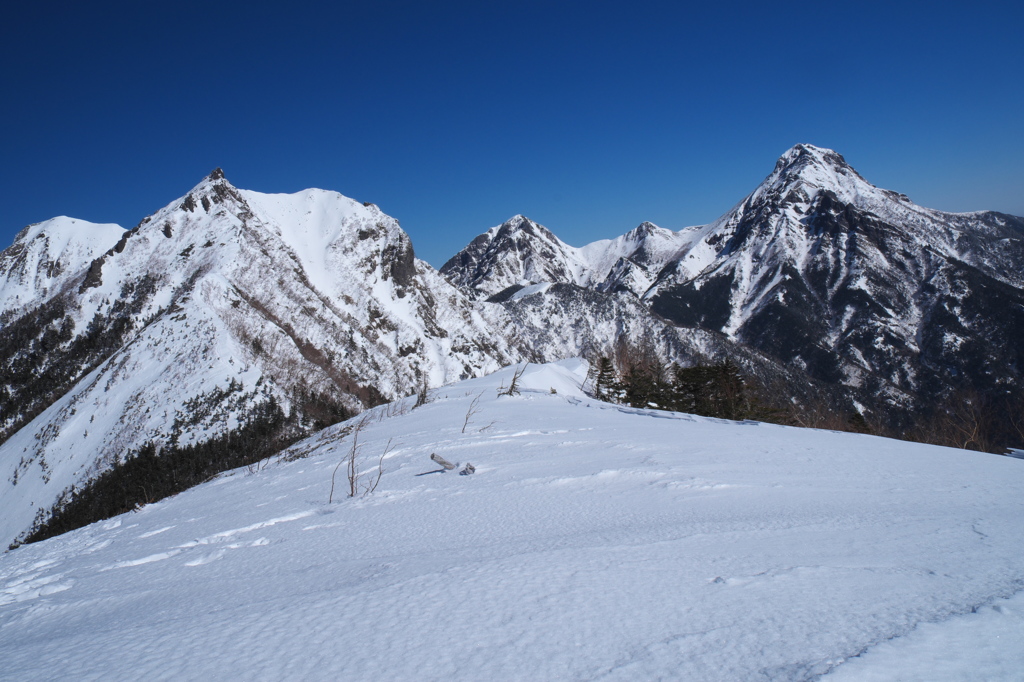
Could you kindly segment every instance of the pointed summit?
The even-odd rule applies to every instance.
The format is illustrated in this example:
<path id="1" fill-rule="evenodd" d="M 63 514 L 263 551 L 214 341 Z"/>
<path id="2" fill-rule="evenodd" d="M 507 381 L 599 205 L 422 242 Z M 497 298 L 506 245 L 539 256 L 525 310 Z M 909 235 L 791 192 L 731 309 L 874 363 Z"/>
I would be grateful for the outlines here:
<path id="1" fill-rule="evenodd" d="M 776 165 L 776 169 L 792 166 L 799 164 L 803 165 L 814 164 L 836 168 L 849 168 L 849 165 L 841 154 L 833 150 L 805 143 L 798 143 L 788 150 L 780 157 Z"/>
<path id="2" fill-rule="evenodd" d="M 242 205 L 244 201 L 234 186 L 226 179 L 222 169 L 218 167 L 195 186 L 184 198 L 178 207 L 189 212 L 193 212 L 200 206 L 207 214 L 213 205 L 223 203 L 229 198 L 234 199 L 235 203 Z"/>
<path id="3" fill-rule="evenodd" d="M 625 237 L 631 237 L 638 240 L 645 238 L 657 233 L 667 231 L 648 221 L 644 221 L 630 231 L 626 233 Z"/>
<path id="4" fill-rule="evenodd" d="M 477 237 L 464 249 L 443 265 L 440 271 L 448 280 L 478 298 L 486 298 L 515 285 L 545 282 L 562 282 L 575 283 L 586 267 L 574 248 L 564 243 L 547 228 L 518 213 L 499 226 L 494 227 Z"/>
<path id="5" fill-rule="evenodd" d="M 792 147 L 779 158 L 772 172 L 748 198 L 746 202 L 751 203 L 772 195 L 786 196 L 790 203 L 811 200 L 822 190 L 828 190 L 844 203 L 855 203 L 866 202 L 871 210 L 880 201 L 890 201 L 877 195 L 883 192 L 866 180 L 838 153 L 830 149 L 803 143 Z"/>
<path id="6" fill-rule="evenodd" d="M 839 176 L 852 176 L 865 183 L 867 182 L 848 164 L 843 156 L 834 150 L 803 143 L 794 146 L 788 150 L 779 158 L 769 179 L 797 177 L 815 180 L 816 183 Z"/>
<path id="7" fill-rule="evenodd" d="M 547 228 L 521 214 L 517 214 L 495 229 L 495 238 L 508 237 L 514 235 L 523 234 L 546 239 L 556 239 L 552 232 Z"/>

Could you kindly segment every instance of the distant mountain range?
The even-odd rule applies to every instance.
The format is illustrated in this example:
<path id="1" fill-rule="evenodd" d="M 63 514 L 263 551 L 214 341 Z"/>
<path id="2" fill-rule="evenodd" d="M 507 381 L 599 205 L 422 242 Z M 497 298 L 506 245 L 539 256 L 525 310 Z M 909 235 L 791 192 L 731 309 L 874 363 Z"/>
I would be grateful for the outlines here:
<path id="1" fill-rule="evenodd" d="M 915 407 L 959 389 L 987 394 L 1019 389 L 1024 362 L 1024 228 L 1023 218 L 992 212 L 952 214 L 919 207 L 902 194 L 873 187 L 833 151 L 801 143 L 785 153 L 765 181 L 735 207 L 713 223 L 673 232 L 645 223 L 621 237 L 576 248 L 564 244 L 547 229 L 519 215 L 481 235 L 442 267 L 440 273 L 475 297 L 498 302 L 532 294 L 537 289 L 517 289 L 541 282 L 561 282 L 594 291 L 632 294 L 657 317 L 680 327 L 714 331 L 828 384 L 847 387 L 883 406 Z"/>
<path id="2" fill-rule="evenodd" d="M 234 188 L 219 170 L 130 230 L 61 217 L 27 227 L 0 256 L 0 539 L 9 543 L 48 515 L 51 506 L 146 444 L 179 448 L 226 439 L 270 408 L 286 415 L 291 440 L 366 407 L 523 361 L 551 361 L 579 355 L 620 357 L 638 348 L 679 365 L 728 358 L 795 403 L 822 401 L 894 424 L 910 424 L 915 413 L 959 390 L 994 397 L 1021 391 L 1024 356 L 1024 219 L 992 212 L 951 214 L 918 207 L 905 196 L 869 185 L 836 152 L 799 144 L 781 157 L 771 175 L 744 200 L 714 223 L 673 232 L 646 222 L 620 237 L 574 248 L 523 215 L 486 231 L 437 271 L 415 257 L 409 236 L 379 208 L 319 189 L 273 196 Z"/>

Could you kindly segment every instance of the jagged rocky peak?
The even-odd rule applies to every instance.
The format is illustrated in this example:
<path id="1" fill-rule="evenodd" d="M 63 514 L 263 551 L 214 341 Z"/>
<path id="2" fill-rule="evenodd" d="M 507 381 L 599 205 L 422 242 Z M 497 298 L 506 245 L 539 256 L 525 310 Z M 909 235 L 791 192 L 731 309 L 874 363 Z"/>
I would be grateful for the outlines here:
<path id="1" fill-rule="evenodd" d="M 852 169 L 841 154 L 833 150 L 804 143 L 798 143 L 788 150 L 777 160 L 775 171 L 790 169 L 800 169 L 815 165 L 839 170 L 846 169 Z"/>
<path id="2" fill-rule="evenodd" d="M 237 204 L 244 204 L 244 200 L 239 195 L 238 191 L 226 178 L 222 169 L 218 167 L 215 169 L 186 195 L 178 207 L 183 210 L 193 212 L 201 208 L 205 213 L 210 213 L 216 205 L 221 204 L 230 199 Z"/>
<path id="3" fill-rule="evenodd" d="M 545 227 L 531 220 L 527 217 L 521 214 L 517 214 L 506 221 L 499 227 L 496 233 L 496 238 L 509 237 L 520 234 L 545 238 L 550 238 L 554 237 L 553 233 Z"/>
<path id="4" fill-rule="evenodd" d="M 639 225 L 628 232 L 627 236 L 636 240 L 640 240 L 662 232 L 668 232 L 668 231 L 648 221 L 644 221 Z"/>
<path id="5" fill-rule="evenodd" d="M 486 298 L 505 290 L 509 287 L 544 282 L 577 283 L 587 266 L 581 259 L 576 249 L 564 243 L 545 227 L 522 215 L 517 215 L 474 239 L 469 245 L 443 265 L 440 271 L 449 281 L 476 298 Z"/>
<path id="6" fill-rule="evenodd" d="M 878 188 L 866 180 L 837 151 L 808 144 L 796 144 L 779 158 L 772 172 L 747 200 L 748 207 L 763 198 L 781 205 L 801 207 L 811 204 L 821 192 L 830 192 L 838 201 L 875 212 L 884 211 L 896 203 L 911 204 L 906 195 Z"/>
<path id="7" fill-rule="evenodd" d="M 712 224 L 699 229 L 698 238 L 645 295 L 655 313 L 682 325 L 713 329 L 806 370 L 821 381 L 855 387 L 869 395 L 907 396 L 892 399 L 907 405 L 969 380 L 996 394 L 1000 382 L 1020 382 L 1018 344 L 1006 343 L 1024 325 L 1010 300 L 1020 300 L 1020 281 L 1007 273 L 1019 273 L 1024 262 L 1024 242 L 1012 231 L 1013 218 L 997 223 L 990 214 L 951 214 L 914 205 L 905 195 L 873 186 L 832 150 L 801 143 L 784 153 L 769 176 L 743 201 Z M 990 302 L 1004 296 L 1000 315 Z M 993 358 L 1000 358 L 1001 369 L 994 369 Z"/>

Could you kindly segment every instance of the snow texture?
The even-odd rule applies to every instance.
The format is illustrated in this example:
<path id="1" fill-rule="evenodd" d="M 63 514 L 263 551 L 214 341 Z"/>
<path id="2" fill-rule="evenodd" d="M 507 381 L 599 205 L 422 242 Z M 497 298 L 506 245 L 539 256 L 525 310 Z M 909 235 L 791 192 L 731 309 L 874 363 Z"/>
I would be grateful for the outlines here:
<path id="1" fill-rule="evenodd" d="M 114 224 L 98 224 L 61 216 L 26 227 L 16 237 L 14 243 L 0 254 L 0 313 L 16 313 L 25 311 L 59 292 L 65 285 L 95 258 L 115 245 L 125 231 L 121 226 Z"/>
<path id="2" fill-rule="evenodd" d="M 259 468 L 236 470 L 163 502 L 0 556 L 0 652 L 5 680 L 251 679 L 528 680 L 794 680 L 825 679 L 1019 680 L 1023 663 L 1024 547 L 1019 522 L 1024 512 L 1024 461 L 871 437 L 634 409 L 593 401 L 580 389 L 587 367 L 580 361 L 527 367 L 520 396 L 497 396 L 513 369 L 435 390 L 429 403 L 411 411 L 411 397 L 325 430 Z M 384 472 L 376 493 L 328 502 L 332 474 L 354 443 L 353 425 L 361 419 L 357 452 L 360 472 L 373 476 L 382 453 Z M 432 453 L 460 465 L 473 462 L 474 476 L 438 472 Z"/>

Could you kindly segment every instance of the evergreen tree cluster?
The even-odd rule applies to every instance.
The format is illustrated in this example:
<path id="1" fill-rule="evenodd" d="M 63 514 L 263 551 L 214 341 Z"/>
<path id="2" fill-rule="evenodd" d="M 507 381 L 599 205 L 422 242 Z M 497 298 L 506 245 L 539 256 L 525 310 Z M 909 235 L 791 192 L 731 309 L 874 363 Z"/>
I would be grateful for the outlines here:
<path id="1" fill-rule="evenodd" d="M 753 380 L 742 373 L 737 365 L 728 359 L 713 364 L 698 364 L 691 367 L 665 366 L 648 358 L 634 359 L 620 376 L 609 357 L 600 357 L 592 369 L 594 392 L 597 398 L 641 408 L 651 408 L 683 412 L 705 416 L 734 420 L 753 419 L 768 420 L 777 415 L 759 401 Z"/>
<path id="2" fill-rule="evenodd" d="M 601 357 L 592 363 L 590 375 L 594 397 L 639 408 L 661 409 L 732 420 L 749 419 L 788 425 L 876 435 L 1006 455 L 1010 448 L 1024 449 L 1024 393 L 1007 391 L 996 399 L 979 392 L 959 391 L 936 401 L 930 411 L 919 413 L 902 429 L 888 428 L 868 421 L 863 414 L 847 406 L 823 401 L 800 404 L 789 395 L 773 395 L 753 377 L 744 373 L 730 360 L 684 367 L 661 365 L 650 352 L 627 347 L 620 355 L 625 370 L 619 373 L 610 357 Z"/>
<path id="3" fill-rule="evenodd" d="M 0 443 L 61 397 L 83 377 L 121 347 L 125 339 L 135 327 L 135 318 L 153 293 L 156 280 L 145 276 L 137 283 L 126 283 L 119 296 L 106 315 L 97 313 L 82 333 L 74 334 L 75 325 L 69 313 L 69 301 L 62 297 L 57 297 L 34 309 L 27 312 L 4 327 L 0 340 L 0 416 Z"/>

